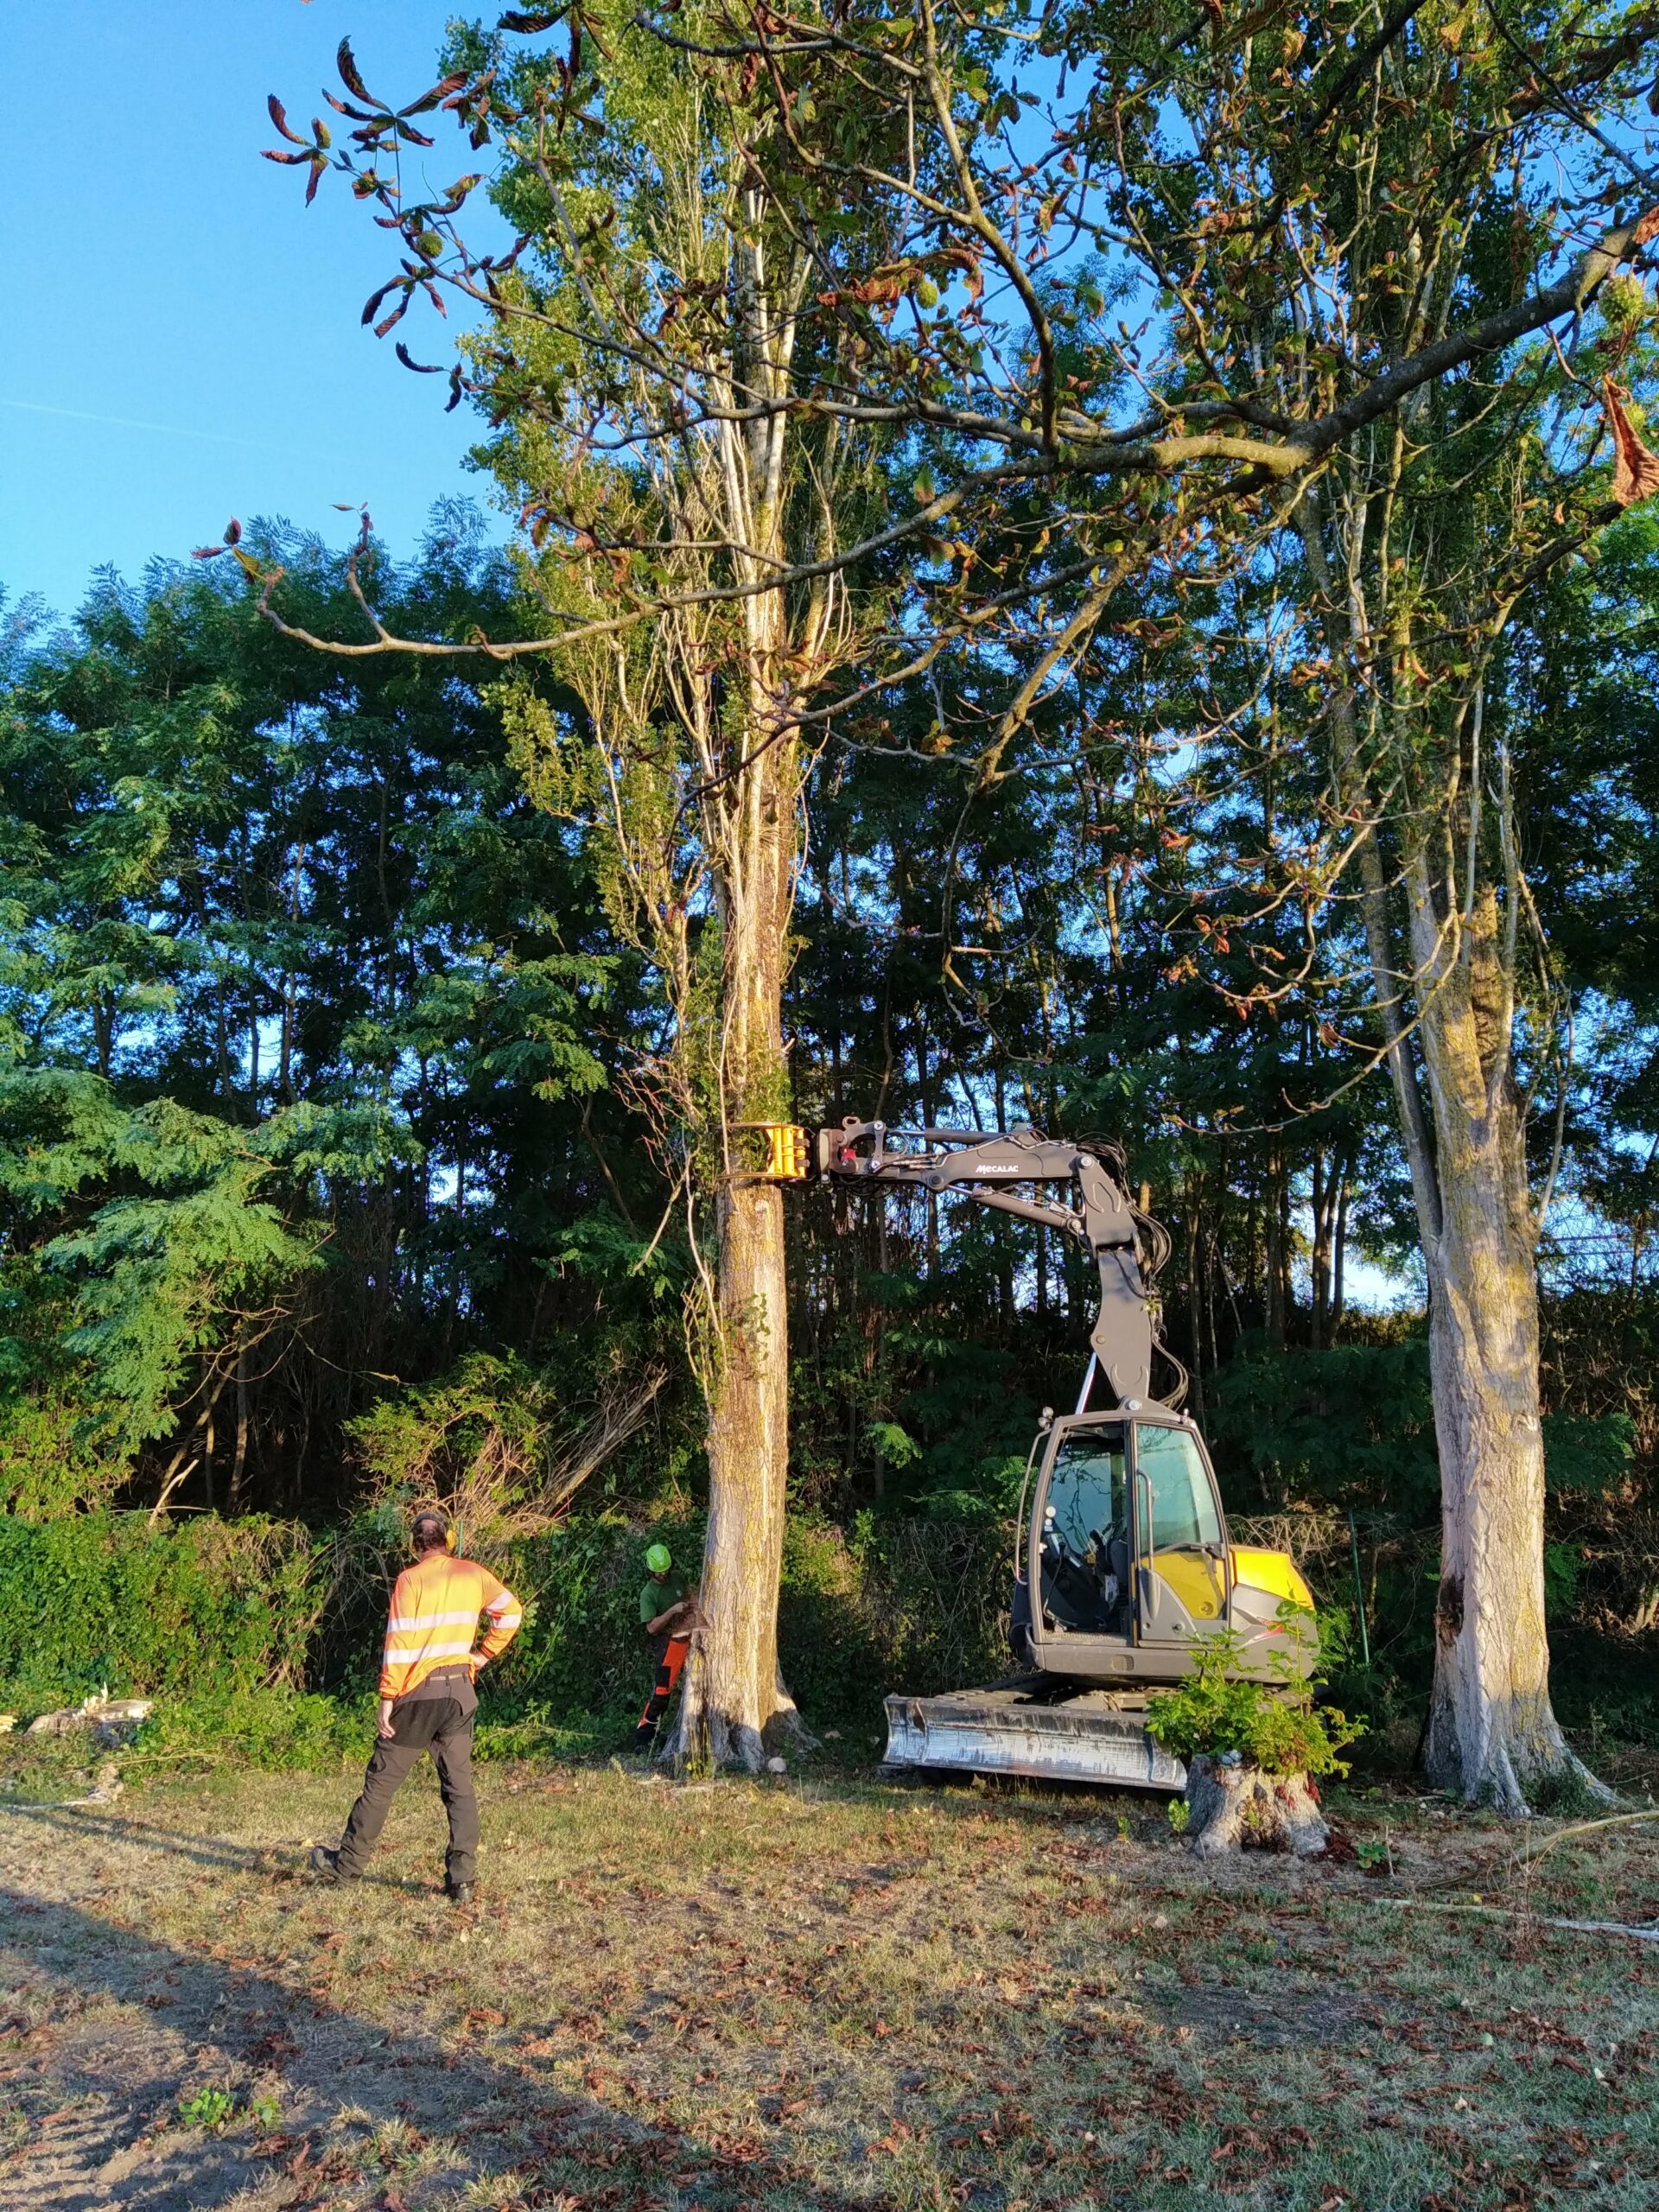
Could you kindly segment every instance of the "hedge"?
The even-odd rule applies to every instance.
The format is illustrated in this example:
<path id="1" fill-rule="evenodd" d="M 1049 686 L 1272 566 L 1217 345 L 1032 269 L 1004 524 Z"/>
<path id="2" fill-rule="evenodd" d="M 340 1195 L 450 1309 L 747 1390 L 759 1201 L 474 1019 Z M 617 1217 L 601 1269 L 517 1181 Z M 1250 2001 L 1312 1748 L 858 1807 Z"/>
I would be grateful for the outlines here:
<path id="1" fill-rule="evenodd" d="M 271 1688 L 319 1691 L 360 1700 L 375 1679 L 386 1591 L 404 1558 L 372 1522 L 318 1536 L 296 1523 L 203 1517 L 153 1529 L 143 1516 L 100 1513 L 38 1524 L 0 1516 L 0 1702 L 27 1715 L 100 1688 L 205 1706 Z M 780 1663 L 804 1713 L 816 1724 L 874 1721 L 887 1689 L 921 1694 L 990 1678 L 1006 1669 L 1007 1535 L 995 1522 L 944 1518 L 860 1526 L 849 1536 L 825 1522 L 795 1520 L 786 1535 L 780 1615 Z M 484 1554 L 526 1602 L 526 1625 L 500 1666 L 486 1677 L 486 1717 L 508 1725 L 529 1716 L 554 1725 L 598 1719 L 615 1725 L 638 1710 L 650 1671 L 637 1610 L 647 1542 L 664 1540 L 684 1564 L 700 1557 L 703 1529 L 695 1519 L 642 1528 L 610 1516 L 582 1519 Z"/>
<path id="2" fill-rule="evenodd" d="M 37 1708 L 80 1697 L 100 1687 L 124 1694 L 236 1696 L 257 1688 L 301 1686 L 318 1613 L 318 1547 L 303 1528 L 257 1517 L 226 1522 L 208 1516 L 153 1529 L 145 1515 L 100 1512 L 35 1524 L 0 1515 L 0 1681 L 7 1701 Z"/>

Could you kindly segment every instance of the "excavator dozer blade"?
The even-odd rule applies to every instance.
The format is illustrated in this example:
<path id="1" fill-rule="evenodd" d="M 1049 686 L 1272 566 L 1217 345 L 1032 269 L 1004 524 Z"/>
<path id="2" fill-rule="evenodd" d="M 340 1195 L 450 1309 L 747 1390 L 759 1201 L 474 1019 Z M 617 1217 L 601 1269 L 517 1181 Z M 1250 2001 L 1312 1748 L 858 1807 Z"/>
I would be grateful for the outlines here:
<path id="1" fill-rule="evenodd" d="M 1039 1694 L 1017 1685 L 952 1693 L 928 1699 L 891 1694 L 885 1701 L 889 1738 L 884 1764 L 889 1769 L 952 1770 L 1179 1793 L 1186 1784 L 1185 1765 L 1153 1741 L 1145 1726 L 1145 1707 L 1110 1692 L 1084 1690 L 1056 1699 L 1052 1681 Z"/>

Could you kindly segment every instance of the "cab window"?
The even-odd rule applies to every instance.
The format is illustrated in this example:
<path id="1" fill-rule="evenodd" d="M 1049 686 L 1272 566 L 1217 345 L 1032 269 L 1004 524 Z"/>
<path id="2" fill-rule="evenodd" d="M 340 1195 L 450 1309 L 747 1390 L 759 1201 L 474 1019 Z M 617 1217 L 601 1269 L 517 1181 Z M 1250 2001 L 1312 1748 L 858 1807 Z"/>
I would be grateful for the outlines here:
<path id="1" fill-rule="evenodd" d="M 1050 1620 L 1061 1628 L 1095 1632 L 1123 1632 L 1120 1614 L 1127 1598 L 1128 1491 L 1124 1430 L 1121 1423 L 1067 1433 L 1059 1442 L 1049 1480 L 1039 1541 L 1043 1605 Z"/>
<path id="2" fill-rule="evenodd" d="M 1135 1439 L 1137 1471 L 1149 1478 L 1152 1516 L 1151 1548 L 1154 1552 L 1222 1544 L 1223 1532 L 1210 1478 L 1195 1438 L 1185 1430 L 1138 1423 Z"/>

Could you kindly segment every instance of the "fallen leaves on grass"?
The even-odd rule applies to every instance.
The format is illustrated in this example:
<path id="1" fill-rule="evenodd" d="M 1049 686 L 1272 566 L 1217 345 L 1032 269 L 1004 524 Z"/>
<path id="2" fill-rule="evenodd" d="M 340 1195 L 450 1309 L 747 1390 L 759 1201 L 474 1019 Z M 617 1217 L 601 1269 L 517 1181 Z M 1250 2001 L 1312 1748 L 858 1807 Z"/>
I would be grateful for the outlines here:
<path id="1" fill-rule="evenodd" d="M 1093 1803 L 826 1788 L 795 1804 L 722 1782 L 691 1808 L 577 1770 L 543 1812 L 528 1789 L 512 1802 L 513 1851 L 493 1860 L 498 1879 L 524 1884 L 519 1909 L 480 1918 L 473 1949 L 446 1947 L 442 1971 L 408 1972 L 427 1909 L 392 1886 L 373 1922 L 313 1932 L 319 1906 L 234 1874 L 180 1884 L 175 1859 L 104 1839 L 97 1908 L 192 1962 L 175 2010 L 153 2021 L 137 1982 L 128 2001 L 149 2035 L 210 2037 L 249 2014 L 202 2008 L 203 1961 L 216 1992 L 235 1991 L 231 1968 L 326 2002 L 331 2047 L 363 2039 L 353 2093 L 387 2126 L 386 2103 L 465 2143 L 483 2202 L 639 2212 L 696 2183 L 734 2204 L 883 2202 L 883 2190 L 920 2209 L 1103 2202 L 1103 2170 L 1142 2190 L 1333 2212 L 1384 2203 L 1524 2208 L 1523 2169 L 1599 2207 L 1618 2160 L 1639 2171 L 1659 2137 L 1637 2083 L 1614 2091 L 1586 2076 L 1608 2044 L 1651 2057 L 1659 2000 L 1629 1963 L 1548 1942 L 1536 1958 L 1513 1960 L 1489 1924 L 1462 1920 L 1408 1936 L 1357 1868 L 1260 1866 L 1215 1888 L 1162 1847 L 1119 1836 Z M 289 2063 L 283 2101 L 296 2128 L 254 2151 L 321 2196 L 354 2166 L 329 2121 L 300 2134 L 306 2068 Z M 1440 1848 L 1433 1827 L 1389 1808 L 1398 1864 L 1503 1892 L 1503 1874 Z M 257 1806 L 180 1793 L 168 1803 L 166 1833 L 259 1837 Z M 27 1891 L 56 1878 L 88 1910 L 77 1841 L 43 1870 L 14 1854 L 0 1871 Z M 1611 1853 L 1633 1896 L 1659 1861 L 1657 1838 Z M 241 2056 L 281 2064 L 291 2041 L 269 1995 L 264 2037 Z M 1486 2019 L 1455 1999 L 1500 1986 L 1516 2001 L 1508 2016 Z M 14 1951 L 50 1955 L 55 1938 L 22 1918 L 10 1932 Z M 327 1785 L 299 1780 L 305 1815 L 327 1824 Z M 474 2101 L 465 2124 L 435 2112 L 460 2079 Z M 1503 2140 L 1534 2147 L 1508 2168 L 1481 2155 Z M 415 2208 L 440 2201 L 400 2171 L 397 2185 Z M 503 1988 L 533 2024 L 506 2035 Z M 54 1987 L 41 2015 L 64 2022 L 71 1993 Z M 416 1801 L 399 1816 L 410 1829 L 437 1811 Z M 1478 2109 L 1442 2128 L 1462 2090 Z M 1615 2158 L 1613 2114 L 1632 2132 Z"/>

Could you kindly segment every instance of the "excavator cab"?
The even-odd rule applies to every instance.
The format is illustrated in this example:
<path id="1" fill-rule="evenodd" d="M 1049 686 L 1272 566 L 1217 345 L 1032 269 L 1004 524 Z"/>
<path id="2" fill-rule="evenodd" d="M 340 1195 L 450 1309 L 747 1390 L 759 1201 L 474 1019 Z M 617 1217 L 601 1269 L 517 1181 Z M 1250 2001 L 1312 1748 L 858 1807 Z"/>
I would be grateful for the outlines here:
<path id="1" fill-rule="evenodd" d="M 1248 1672 L 1276 1680 L 1307 1670 L 1313 1642 L 1280 1616 L 1285 1602 L 1312 1610 L 1307 1587 L 1287 1556 L 1230 1543 L 1212 1467 L 1194 1423 L 1165 1407 L 1145 1402 L 1105 1413 L 1084 1413 L 1054 1420 L 1043 1438 L 1024 1525 L 1014 1617 L 1017 1657 L 1039 1673 L 1124 1686 L 1172 1683 L 1190 1672 L 1205 1637 L 1230 1629 L 1243 1638 L 1238 1663 Z"/>

